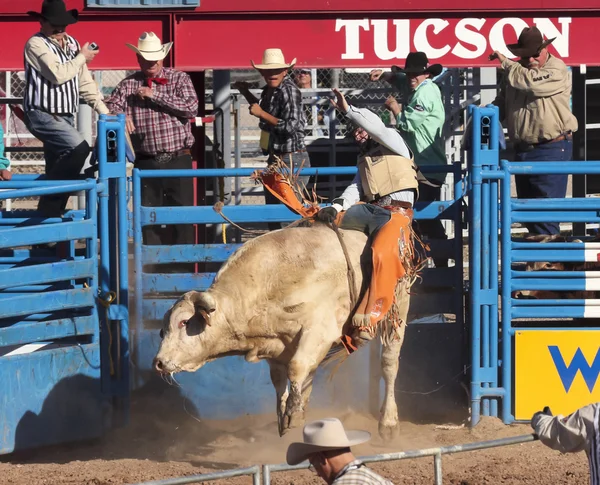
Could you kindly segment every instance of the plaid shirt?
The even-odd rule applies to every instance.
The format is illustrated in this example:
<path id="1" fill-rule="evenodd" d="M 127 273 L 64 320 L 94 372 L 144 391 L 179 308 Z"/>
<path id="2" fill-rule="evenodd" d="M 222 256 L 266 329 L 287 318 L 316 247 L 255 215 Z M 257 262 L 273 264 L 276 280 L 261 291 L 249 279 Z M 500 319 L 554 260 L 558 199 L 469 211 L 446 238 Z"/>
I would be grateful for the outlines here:
<path id="1" fill-rule="evenodd" d="M 198 108 L 198 99 L 190 78 L 187 74 L 173 69 L 164 68 L 156 77 L 168 79 L 166 84 L 152 83 L 153 95 L 151 99 L 141 99 L 135 94 L 140 87 L 147 86 L 145 78 L 142 72 L 137 72 L 121 81 L 110 96 L 105 102 L 112 113 L 124 113 L 132 118 L 135 129 L 131 136 L 132 142 L 136 151 L 141 154 L 154 155 L 161 153 L 171 153 L 184 148 L 191 148 L 194 142 L 194 138 L 191 131 L 190 119 L 197 116 Z"/>
<path id="2" fill-rule="evenodd" d="M 261 129 L 270 133 L 269 140 L 269 151 L 278 154 L 282 154 L 296 152 L 305 148 L 304 137 L 305 119 L 302 107 L 302 93 L 289 76 L 286 76 L 278 87 L 274 89 L 270 97 L 267 92 L 269 87 L 264 88 L 261 95 L 260 104 L 261 108 L 279 120 L 275 127 L 262 119 L 258 125 Z"/>
<path id="3" fill-rule="evenodd" d="M 394 485 L 392 482 L 382 477 L 370 469 L 359 460 L 354 460 L 340 471 L 332 483 L 332 485 Z"/>

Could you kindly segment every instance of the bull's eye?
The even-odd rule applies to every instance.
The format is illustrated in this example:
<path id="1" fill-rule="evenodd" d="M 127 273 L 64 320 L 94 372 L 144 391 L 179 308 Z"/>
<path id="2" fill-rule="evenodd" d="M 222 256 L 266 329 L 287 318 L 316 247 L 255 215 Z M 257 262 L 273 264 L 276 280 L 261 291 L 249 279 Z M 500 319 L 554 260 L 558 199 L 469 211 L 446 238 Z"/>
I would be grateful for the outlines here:
<path id="1" fill-rule="evenodd" d="M 164 339 L 164 330 L 161 329 L 160 332 L 160 338 L 163 339 Z"/>
<path id="2" fill-rule="evenodd" d="M 187 325 L 188 321 L 189 320 L 183 320 L 179 322 L 178 327 L 181 328 L 185 327 Z"/>

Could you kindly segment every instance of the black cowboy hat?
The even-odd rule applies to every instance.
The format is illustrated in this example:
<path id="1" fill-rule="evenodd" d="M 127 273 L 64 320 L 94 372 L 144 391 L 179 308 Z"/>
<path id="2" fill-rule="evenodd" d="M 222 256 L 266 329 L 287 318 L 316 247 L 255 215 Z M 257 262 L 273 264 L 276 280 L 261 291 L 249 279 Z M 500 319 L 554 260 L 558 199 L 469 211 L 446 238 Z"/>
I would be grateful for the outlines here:
<path id="1" fill-rule="evenodd" d="M 536 57 L 540 54 L 541 50 L 553 42 L 556 38 L 549 39 L 544 41 L 542 34 L 536 26 L 528 27 L 523 30 L 519 36 L 517 44 L 508 44 L 507 47 L 515 56 L 523 58 Z"/>
<path id="2" fill-rule="evenodd" d="M 427 56 L 424 52 L 412 52 L 408 54 L 405 62 L 405 66 L 403 69 L 396 66 L 392 66 L 392 71 L 399 72 L 403 72 L 409 74 L 423 74 L 428 73 L 435 77 L 439 75 L 442 72 L 443 68 L 441 64 L 434 64 L 430 65 Z"/>
<path id="3" fill-rule="evenodd" d="M 78 11 L 75 9 L 67 10 L 63 0 L 43 0 L 42 5 L 41 12 L 29 11 L 26 13 L 39 19 L 43 19 L 49 22 L 51 25 L 62 26 L 73 24 L 78 21 Z"/>

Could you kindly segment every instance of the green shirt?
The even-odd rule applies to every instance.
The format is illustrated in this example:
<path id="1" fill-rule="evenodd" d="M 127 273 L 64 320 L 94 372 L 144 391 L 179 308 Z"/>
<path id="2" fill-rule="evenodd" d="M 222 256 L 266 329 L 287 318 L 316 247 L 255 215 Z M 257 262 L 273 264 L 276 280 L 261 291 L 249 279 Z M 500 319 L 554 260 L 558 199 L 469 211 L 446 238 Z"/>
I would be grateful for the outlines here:
<path id="1" fill-rule="evenodd" d="M 414 91 L 410 89 L 405 73 L 395 73 L 392 82 L 400 91 L 403 96 L 404 102 L 402 110 L 397 120 L 397 128 L 415 155 L 415 161 L 418 166 L 447 165 L 443 136 L 443 128 L 445 121 L 445 111 L 440 90 L 436 84 L 430 79 L 423 81 Z M 445 178 L 446 173 L 428 173 L 424 175 L 428 178 L 443 182 Z"/>
<path id="2" fill-rule="evenodd" d="M 10 164 L 9 160 L 5 157 L 4 134 L 2 126 L 0 122 L 0 170 L 8 169 L 8 168 Z"/>

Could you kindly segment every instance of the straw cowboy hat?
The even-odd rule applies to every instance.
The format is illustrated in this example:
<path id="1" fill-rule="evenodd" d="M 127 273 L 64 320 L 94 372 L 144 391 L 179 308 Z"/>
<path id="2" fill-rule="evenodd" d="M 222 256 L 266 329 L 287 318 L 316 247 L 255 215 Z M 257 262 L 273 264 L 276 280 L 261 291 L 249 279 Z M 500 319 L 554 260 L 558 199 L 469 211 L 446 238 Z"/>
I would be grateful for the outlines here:
<path id="1" fill-rule="evenodd" d="M 556 38 L 549 39 L 544 41 L 542 34 L 536 26 L 526 28 L 520 33 L 517 44 L 508 44 L 507 47 L 511 53 L 518 57 L 524 58 L 537 57 L 543 48 L 544 48 L 553 42 Z"/>
<path id="2" fill-rule="evenodd" d="M 327 418 L 307 423 L 303 430 L 303 442 L 294 442 L 288 447 L 286 459 L 289 465 L 295 465 L 300 463 L 307 459 L 313 454 L 325 450 L 332 450 L 346 448 L 366 442 L 370 440 L 371 435 L 368 431 L 352 430 L 346 431 L 340 421 L 335 418 Z"/>
<path id="3" fill-rule="evenodd" d="M 143 32 L 139 38 L 137 47 L 126 42 L 126 46 L 144 58 L 149 61 L 158 61 L 164 59 L 169 52 L 174 42 L 169 42 L 165 44 L 161 44 L 161 39 L 152 32 Z"/>
<path id="4" fill-rule="evenodd" d="M 255 64 L 253 60 L 251 60 L 251 63 L 254 68 L 258 70 L 283 69 L 288 69 L 293 67 L 296 63 L 296 57 L 290 63 L 286 63 L 282 50 L 277 48 L 267 48 L 263 53 L 262 60 L 262 64 Z"/>
<path id="5" fill-rule="evenodd" d="M 443 66 L 440 64 L 435 64 L 429 65 L 429 61 L 427 55 L 423 52 L 413 52 L 409 53 L 405 61 L 405 66 L 403 69 L 392 65 L 393 71 L 402 72 L 409 74 L 422 74 L 429 73 L 434 77 L 439 75 L 443 71 Z"/>
<path id="6" fill-rule="evenodd" d="M 65 4 L 63 0 L 43 0 L 42 5 L 41 12 L 30 11 L 26 12 L 30 15 L 39 19 L 43 19 L 56 26 L 64 26 L 74 24 L 78 21 L 78 11 L 74 9 L 67 11 Z"/>

